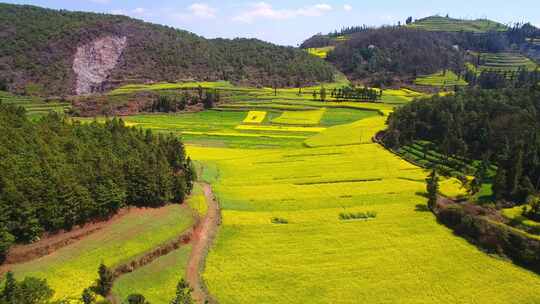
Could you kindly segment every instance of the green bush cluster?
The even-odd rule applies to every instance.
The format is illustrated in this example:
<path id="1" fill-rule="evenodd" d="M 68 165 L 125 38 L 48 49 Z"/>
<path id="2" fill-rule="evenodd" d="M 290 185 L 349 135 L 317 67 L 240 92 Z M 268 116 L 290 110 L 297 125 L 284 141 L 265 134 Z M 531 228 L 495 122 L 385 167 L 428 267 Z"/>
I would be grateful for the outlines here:
<path id="1" fill-rule="evenodd" d="M 360 219 L 364 220 L 373 219 L 377 217 L 377 213 L 373 211 L 369 211 L 365 212 L 349 213 L 343 212 L 339 214 L 339 219 L 342 220 L 355 220 Z"/>
<path id="2" fill-rule="evenodd" d="M 275 224 L 287 224 L 289 223 L 287 219 L 277 217 L 273 217 L 271 220 L 272 223 Z"/>

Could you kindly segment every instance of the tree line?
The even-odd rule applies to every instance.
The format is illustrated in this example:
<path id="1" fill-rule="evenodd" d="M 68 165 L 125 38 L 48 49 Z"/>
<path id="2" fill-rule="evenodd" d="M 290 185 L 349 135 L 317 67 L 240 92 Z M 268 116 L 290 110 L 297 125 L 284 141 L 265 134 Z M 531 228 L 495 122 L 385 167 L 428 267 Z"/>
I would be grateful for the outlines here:
<path id="1" fill-rule="evenodd" d="M 319 90 L 313 90 L 312 92 L 313 100 L 327 101 L 328 94 L 336 101 L 345 101 L 368 102 L 374 102 L 380 99 L 383 94 L 383 90 L 381 89 L 378 90 L 373 88 L 367 87 L 358 87 L 349 85 L 344 87 L 334 88 L 329 90 L 323 87 Z M 298 95 L 302 95 L 302 91 L 300 87 Z"/>
<path id="2" fill-rule="evenodd" d="M 161 95 L 156 96 L 149 107 L 148 111 L 153 112 L 163 112 L 165 113 L 184 111 L 188 105 L 195 105 L 201 103 L 205 109 L 209 109 L 213 108 L 215 104 L 221 102 L 221 95 L 217 89 L 204 89 L 199 86 L 196 90 L 196 94 L 190 94 L 185 91 L 178 95 Z"/>
<path id="3" fill-rule="evenodd" d="M 121 119 L 108 120 L 104 123 L 93 122 L 86 124 L 73 121 L 54 112 L 36 122 L 27 119 L 24 108 L 0 104 L 0 257 L 3 258 L 10 245 L 16 242 L 26 243 L 38 240 L 44 232 L 53 232 L 63 229 L 68 230 L 77 225 L 82 225 L 92 220 L 105 219 L 113 215 L 121 208 L 127 206 L 157 207 L 169 203 L 181 203 L 192 188 L 195 173 L 190 159 L 186 157 L 183 144 L 175 135 L 155 134 L 151 131 L 126 127 Z"/>
<path id="4" fill-rule="evenodd" d="M 524 68 L 520 68 L 516 71 L 504 70 L 499 71 L 495 70 L 485 70 L 478 74 L 475 72 L 469 70 L 465 72 L 464 78 L 471 87 L 477 86 L 483 89 L 492 89 L 515 88 L 524 88 L 537 86 L 540 81 L 540 71 L 538 68 L 532 72 Z"/>

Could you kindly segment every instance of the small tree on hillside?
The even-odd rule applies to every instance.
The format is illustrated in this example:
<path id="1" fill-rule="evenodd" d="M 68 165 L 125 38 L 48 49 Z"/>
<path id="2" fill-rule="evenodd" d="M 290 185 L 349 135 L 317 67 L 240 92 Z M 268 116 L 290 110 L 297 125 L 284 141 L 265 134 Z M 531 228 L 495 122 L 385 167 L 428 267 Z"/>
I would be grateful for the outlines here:
<path id="1" fill-rule="evenodd" d="M 193 290 L 182 277 L 177 286 L 176 293 L 175 297 L 171 300 L 170 304 L 193 304 L 194 302 L 191 294 Z"/>
<path id="2" fill-rule="evenodd" d="M 4 303 L 13 303 L 17 287 L 17 282 L 14 277 L 14 275 L 10 270 L 6 275 L 5 280 L 4 287 L 1 293 L 0 294 L 0 300 L 2 300 L 6 302 Z"/>
<path id="3" fill-rule="evenodd" d="M 149 304 L 149 303 L 142 294 L 132 294 L 128 296 L 127 301 L 126 299 L 127 304 Z"/>
<path id="4" fill-rule="evenodd" d="M 320 97 L 321 101 L 325 101 L 326 99 L 327 93 L 325 88 L 323 87 L 322 86 L 320 93 Z"/>
<path id="5" fill-rule="evenodd" d="M 426 180 L 427 185 L 428 201 L 428 208 L 433 211 L 435 207 L 437 200 L 437 196 L 439 188 L 439 178 L 436 169 L 433 169 L 432 171 Z"/>
<path id="6" fill-rule="evenodd" d="M 103 263 L 99 266 L 98 273 L 99 277 L 96 283 L 96 289 L 97 293 L 105 297 L 109 294 L 112 288 L 114 279 L 114 275 L 112 271 L 105 265 Z"/>
<path id="7" fill-rule="evenodd" d="M 95 295 L 91 289 L 92 288 L 85 288 L 81 296 L 81 301 L 85 304 L 90 304 L 94 303 L 96 298 Z"/>

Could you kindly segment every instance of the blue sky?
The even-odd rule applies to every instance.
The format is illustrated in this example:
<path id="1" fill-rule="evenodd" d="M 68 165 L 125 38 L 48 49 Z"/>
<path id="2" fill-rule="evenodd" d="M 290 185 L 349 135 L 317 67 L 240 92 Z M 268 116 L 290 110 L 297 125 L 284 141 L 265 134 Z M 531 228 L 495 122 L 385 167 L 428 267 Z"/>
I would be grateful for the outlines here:
<path id="1" fill-rule="evenodd" d="M 209 38 L 220 37 L 230 38 L 239 37 L 253 37 L 283 45 L 297 45 L 310 36 L 319 32 L 326 33 L 344 26 L 365 24 L 370 25 L 395 24 L 411 16 L 419 18 L 437 14 L 463 18 L 479 18 L 486 17 L 504 23 L 519 21 L 529 21 L 536 25 L 540 25 L 540 0 L 463 0 L 441 1 L 413 0 L 402 1 L 392 0 L 365 0 L 361 1 L 343 0 L 334 1 L 314 0 L 285 1 L 279 0 L 252 1 L 248 0 L 219 1 L 209 0 L 137 0 L 48 0 L 10 1 L 0 0 L 9 3 L 30 4 L 52 8 L 113 13 L 122 14 L 156 23 L 164 24 L 187 30 Z"/>

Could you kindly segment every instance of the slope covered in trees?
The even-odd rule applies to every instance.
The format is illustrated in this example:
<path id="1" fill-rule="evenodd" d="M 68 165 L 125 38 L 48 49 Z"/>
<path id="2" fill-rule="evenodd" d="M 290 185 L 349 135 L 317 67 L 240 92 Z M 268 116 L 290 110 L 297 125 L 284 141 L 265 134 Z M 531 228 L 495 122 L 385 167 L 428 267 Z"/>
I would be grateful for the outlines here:
<path id="1" fill-rule="evenodd" d="M 492 53 L 509 52 L 520 53 L 538 61 L 540 57 L 540 47 L 534 43 L 540 38 L 540 30 L 529 23 L 517 23 L 511 26 L 505 26 L 497 22 L 485 19 L 473 20 L 465 20 L 435 16 L 418 20 L 413 23 L 413 18 L 409 17 L 403 26 L 387 26 L 379 28 L 364 26 L 347 27 L 324 35 L 318 34 L 302 42 L 301 49 L 333 48 L 326 56 L 327 61 L 332 62 L 335 66 L 354 80 L 371 80 L 376 79 L 378 83 L 382 82 L 391 83 L 393 79 L 415 78 L 419 74 L 430 74 L 447 69 L 453 70 L 460 75 L 464 69 L 463 64 L 465 60 L 472 61 L 464 54 L 466 50 L 483 53 Z"/>
<path id="2" fill-rule="evenodd" d="M 431 16 L 425 18 L 419 19 L 412 22 L 406 22 L 409 27 L 429 31 L 458 32 L 466 32 L 483 33 L 491 31 L 506 31 L 508 27 L 498 22 L 487 19 L 479 19 L 471 20 L 451 18 L 447 16 L 446 17 L 440 16 Z M 412 16 L 411 18 L 406 21 L 412 21 Z"/>
<path id="3" fill-rule="evenodd" d="M 208 40 L 188 32 L 164 26 L 147 23 L 123 16 L 53 10 L 30 6 L 0 4 L 0 32 L 2 36 L 0 47 L 0 69 L 4 72 L 0 76 L 0 83 L 5 84 L 12 91 L 46 94 L 70 94 L 75 92 L 77 77 L 73 69 L 75 55 L 78 47 L 92 42 L 104 37 L 117 37 L 113 42 L 120 46 L 125 47 L 122 51 L 117 63 L 107 76 L 103 84 L 93 90 L 97 91 L 120 85 L 124 82 L 169 81 L 176 81 L 184 79 L 207 80 L 225 80 L 253 85 L 280 86 L 306 84 L 333 79 L 334 70 L 332 66 L 297 49 L 279 46 L 253 39 L 238 39 L 232 40 L 220 39 Z"/>
<path id="4" fill-rule="evenodd" d="M 399 109 L 389 117 L 389 127 L 383 140 L 391 147 L 396 148 L 416 140 L 427 140 L 432 142 L 446 155 L 485 160 L 497 165 L 498 171 L 493 183 L 493 190 L 498 199 L 519 202 L 524 202 L 529 195 L 538 193 L 540 186 L 540 126 L 538 125 L 540 109 L 540 89 L 536 87 L 529 88 L 496 90 L 467 90 L 453 95 L 442 97 L 437 96 L 413 102 Z"/>
<path id="5" fill-rule="evenodd" d="M 354 79 L 377 78 L 383 78 L 385 82 L 389 82 L 392 77 L 402 77 L 408 75 L 430 74 L 442 69 L 457 69 L 463 65 L 463 55 L 460 50 L 453 47 L 453 42 L 448 36 L 432 32 L 413 30 L 401 27 L 389 27 L 378 29 L 369 29 L 352 34 L 347 41 L 341 43 L 328 55 L 327 60 L 333 63 L 343 72 Z"/>
<path id="6" fill-rule="evenodd" d="M 190 160 L 185 158 L 183 145 L 176 136 L 155 135 L 149 130 L 145 131 L 126 127 L 121 120 L 108 121 L 104 124 L 93 123 L 83 124 L 69 121 L 54 113 L 36 122 L 27 119 L 24 109 L 0 104 L 0 258 L 13 242 L 28 242 L 36 240 L 44 232 L 66 229 L 99 218 L 107 218 L 126 205 L 156 207 L 171 202 L 181 203 L 192 187 L 193 173 Z"/>

